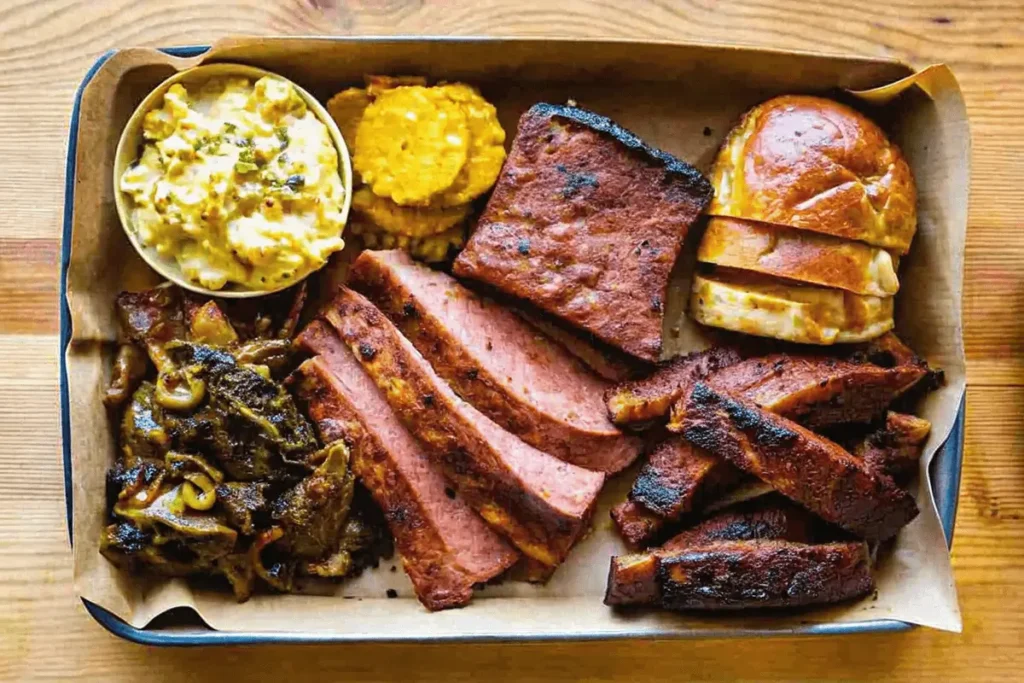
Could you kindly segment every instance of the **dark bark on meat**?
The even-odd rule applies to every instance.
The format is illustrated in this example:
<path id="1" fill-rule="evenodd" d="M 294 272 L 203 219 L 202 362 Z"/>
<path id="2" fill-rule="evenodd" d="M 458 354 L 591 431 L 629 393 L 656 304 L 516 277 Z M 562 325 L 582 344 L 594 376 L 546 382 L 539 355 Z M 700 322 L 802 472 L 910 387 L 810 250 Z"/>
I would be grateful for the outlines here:
<path id="1" fill-rule="evenodd" d="M 457 491 L 494 528 L 508 537 L 523 553 L 548 566 L 559 565 L 586 528 L 604 478 L 602 474 L 575 467 L 534 449 L 505 431 L 456 396 L 412 346 L 376 308 L 356 292 L 343 288 L 325 315 L 372 378 L 402 423 L 418 438 L 426 452 L 456 486 Z"/>
<path id="2" fill-rule="evenodd" d="M 685 412 L 677 427 L 686 439 L 743 470 L 758 477 L 781 493 L 811 510 L 821 517 L 866 540 L 886 540 L 919 514 L 914 499 L 885 475 L 879 475 L 838 445 L 789 420 L 761 409 L 752 402 L 724 394 L 703 383 L 698 383 L 685 402 Z"/>
<path id="3" fill-rule="evenodd" d="M 504 428 L 535 447 L 574 465 L 610 473 L 619 471 L 633 462 L 641 450 L 640 439 L 622 434 L 605 416 L 603 396 L 608 384 L 591 373 L 559 344 L 542 335 L 512 312 L 460 285 L 451 277 L 415 263 L 403 251 L 364 251 L 352 267 L 352 286 L 370 299 L 395 325 L 460 396 Z"/>
<path id="4" fill-rule="evenodd" d="M 551 313 L 642 360 L 658 361 L 662 348 L 662 330 L 667 284 L 686 232 L 711 199 L 711 186 L 697 170 L 667 154 L 651 148 L 607 118 L 573 107 L 537 104 L 521 117 L 508 160 L 470 240 L 453 265 L 457 275 L 479 280 Z"/>
<path id="5" fill-rule="evenodd" d="M 648 424 L 652 421 L 667 416 L 672 404 L 681 397 L 687 395 L 695 382 L 706 378 L 710 375 L 742 360 L 739 352 L 729 347 L 717 347 L 703 351 L 699 351 L 673 358 L 660 364 L 654 372 L 645 378 L 620 384 L 611 389 L 606 396 L 607 406 L 610 417 L 615 424 Z"/>
<path id="6" fill-rule="evenodd" d="M 756 540 L 752 541 L 721 541 L 702 546 L 654 554 L 632 555 L 613 558 L 605 600 L 608 605 L 653 605 L 672 610 L 728 610 L 779 607 L 796 607 L 837 602 L 865 596 L 874 590 L 867 545 L 863 542 L 810 545 L 780 540 Z"/>

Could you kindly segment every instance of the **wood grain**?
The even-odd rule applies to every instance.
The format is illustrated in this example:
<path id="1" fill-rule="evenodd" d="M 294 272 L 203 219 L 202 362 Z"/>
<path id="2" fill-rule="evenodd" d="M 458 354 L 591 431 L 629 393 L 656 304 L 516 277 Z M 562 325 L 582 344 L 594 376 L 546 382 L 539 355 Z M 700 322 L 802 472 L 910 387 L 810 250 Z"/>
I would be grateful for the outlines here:
<path id="1" fill-rule="evenodd" d="M 1024 211 L 1024 136 L 1019 123 L 1024 97 L 1024 4 L 1015 0 L 869 0 L 852 4 L 804 0 L 560 1 L 499 2 L 286 0 L 170 1 L 9 0 L 0 7 L 0 356 L 0 513 L 0 678 L 22 680 L 28 677 L 175 680 L 222 680 L 234 678 L 402 680 L 696 679 L 977 679 L 1018 678 L 1022 662 L 1024 605 L 1024 347 L 1024 231 L 1018 227 Z M 64 507 L 57 404 L 57 290 L 65 147 L 71 102 L 80 79 L 96 57 L 114 46 L 204 44 L 228 33 L 273 34 L 417 34 L 566 35 L 723 42 L 891 57 L 921 65 L 942 60 L 952 65 L 965 94 L 972 128 L 972 184 L 964 304 L 969 377 L 966 456 L 953 557 L 966 628 L 961 636 L 919 630 L 903 635 L 759 642 L 716 641 L 400 647 L 233 648 L 202 652 L 149 650 L 121 642 L 99 629 L 73 596 Z"/>

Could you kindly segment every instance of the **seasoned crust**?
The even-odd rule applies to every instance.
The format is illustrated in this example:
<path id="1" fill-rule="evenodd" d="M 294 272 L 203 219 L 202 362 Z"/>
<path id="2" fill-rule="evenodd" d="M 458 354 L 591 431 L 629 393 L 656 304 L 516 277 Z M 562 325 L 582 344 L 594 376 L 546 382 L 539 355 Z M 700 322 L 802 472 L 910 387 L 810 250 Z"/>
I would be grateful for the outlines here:
<path id="1" fill-rule="evenodd" d="M 558 566 L 586 529 L 605 475 L 565 463 L 528 445 L 502 429 L 457 396 L 380 311 L 358 293 L 343 287 L 323 314 L 365 369 L 406 428 L 416 437 L 432 462 L 439 466 L 467 503 L 525 554 L 546 565 Z"/>
<path id="2" fill-rule="evenodd" d="M 917 364 L 888 367 L 814 354 L 801 355 L 782 353 L 745 359 L 707 377 L 708 385 L 728 394 L 749 400 L 764 409 L 815 429 L 849 423 L 867 423 L 883 415 L 890 404 L 924 377 L 927 371 Z M 685 404 L 677 402 L 673 407 L 670 422 L 677 430 L 685 412 Z"/>
<path id="3" fill-rule="evenodd" d="M 896 295 L 899 287 L 894 260 L 888 251 L 861 243 L 806 231 L 729 217 L 712 217 L 699 244 L 697 259 L 702 262 L 774 276 L 809 284 L 842 289 L 856 294 L 883 297 Z"/>
<path id="4" fill-rule="evenodd" d="M 788 95 L 766 101 L 745 113 L 740 123 L 731 130 L 719 153 L 712 172 L 715 197 L 708 211 L 713 215 L 750 219 L 857 240 L 904 254 L 908 251 L 916 229 L 916 188 L 909 166 L 898 147 L 889 141 L 877 124 L 848 106 L 820 97 Z"/>
<path id="5" fill-rule="evenodd" d="M 612 507 L 610 514 L 614 524 L 620 535 L 630 547 L 637 549 L 645 547 L 658 542 L 663 536 L 669 523 L 666 519 L 652 512 L 633 500 L 628 499 Z"/>
<path id="6" fill-rule="evenodd" d="M 687 230 L 711 199 L 711 186 L 695 169 L 665 153 L 652 148 L 606 118 L 574 107 L 538 104 L 523 115 L 504 170 L 470 240 L 453 265 L 456 275 L 476 279 L 559 317 L 603 341 L 641 359 L 656 362 L 662 350 L 662 325 L 668 280 Z"/>
<path id="7" fill-rule="evenodd" d="M 917 470 L 924 444 L 931 430 L 931 423 L 927 420 L 911 415 L 889 411 L 886 417 L 885 424 L 868 435 L 851 450 L 852 454 L 860 458 L 870 467 L 893 478 L 898 483 L 907 483 Z"/>
<path id="8" fill-rule="evenodd" d="M 804 543 L 836 539 L 823 537 L 821 526 L 826 526 L 804 508 L 793 503 L 779 494 L 772 493 L 728 508 L 681 532 L 664 543 L 660 550 L 671 551 L 723 541 L 768 540 L 776 539 Z"/>
<path id="9" fill-rule="evenodd" d="M 324 442 L 343 439 L 351 450 L 353 470 L 382 510 L 420 602 L 431 611 L 463 606 L 471 600 L 473 586 L 496 577 L 517 561 L 519 555 L 487 527 L 461 499 L 447 496 L 445 480 L 428 464 L 415 441 L 397 423 L 368 378 L 352 376 L 363 371 L 357 366 L 340 367 L 336 354 L 326 347 L 342 343 L 321 323 L 315 320 L 300 337 L 301 343 L 327 355 L 306 360 L 293 374 L 298 395 L 304 400 Z M 343 346 L 335 351 L 348 354 L 348 349 Z"/>
<path id="10" fill-rule="evenodd" d="M 806 507 L 819 516 L 862 538 L 869 540 L 884 540 L 893 536 L 919 513 L 914 499 L 885 475 L 879 475 L 837 444 L 812 432 L 796 423 L 761 409 L 752 402 L 724 394 L 703 383 L 698 383 L 686 401 L 685 413 L 675 427 L 686 439 L 762 480 L 784 495 Z"/>
<path id="11" fill-rule="evenodd" d="M 737 485 L 743 478 L 742 472 L 723 460 L 691 444 L 681 437 L 674 436 L 661 443 L 651 454 L 634 483 L 629 498 L 652 512 L 669 520 L 677 520 Z"/>
<path id="12" fill-rule="evenodd" d="M 641 379 L 624 382 L 610 389 L 606 395 L 606 399 L 609 415 L 613 422 L 620 425 L 644 423 L 667 415 L 672 404 L 681 397 L 689 393 L 693 383 L 741 360 L 739 352 L 731 347 L 716 347 L 695 352 L 673 358 L 660 364 L 652 374 Z"/>
<path id="13" fill-rule="evenodd" d="M 721 541 L 691 548 L 640 555 L 612 557 L 605 603 L 609 605 L 647 604 L 674 610 L 715 610 L 802 606 L 837 602 L 867 595 L 874 588 L 867 545 L 863 542 L 810 545 L 780 540 L 758 540 L 754 541 Z"/>
<path id="14" fill-rule="evenodd" d="M 450 276 L 415 263 L 402 251 L 363 251 L 352 267 L 351 286 L 366 295 L 395 325 L 460 396 L 504 428 L 535 447 L 574 465 L 611 473 L 620 471 L 635 460 L 641 449 L 640 439 L 620 432 L 604 415 L 603 395 L 609 384 L 591 373 L 563 347 L 540 334 L 516 314 L 467 289 Z"/>

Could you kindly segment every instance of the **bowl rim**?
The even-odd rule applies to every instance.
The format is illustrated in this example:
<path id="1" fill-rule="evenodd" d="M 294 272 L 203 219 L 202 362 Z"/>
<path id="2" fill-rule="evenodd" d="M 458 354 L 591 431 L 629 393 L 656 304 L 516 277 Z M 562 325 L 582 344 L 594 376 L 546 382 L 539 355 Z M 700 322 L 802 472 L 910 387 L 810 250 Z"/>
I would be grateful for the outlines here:
<path id="1" fill-rule="evenodd" d="M 215 62 L 181 70 L 162 81 L 139 103 L 123 127 L 115 152 L 112 175 L 115 206 L 123 232 L 136 252 L 160 276 L 187 290 L 206 296 L 224 298 L 252 298 L 270 295 L 296 285 L 324 267 L 313 270 L 302 277 L 277 288 L 264 290 L 249 289 L 230 282 L 224 288 L 217 290 L 205 288 L 186 278 L 175 261 L 161 256 L 153 249 L 142 246 L 131 222 L 130 198 L 120 187 L 120 178 L 130 163 L 138 157 L 138 150 L 142 140 L 142 125 L 145 116 L 174 84 L 234 75 L 243 76 L 255 80 L 267 76 L 277 78 L 291 85 L 321 123 L 325 125 L 339 157 L 338 169 L 344 191 L 344 197 L 341 212 L 343 228 L 348 224 L 353 184 L 353 174 L 348 146 L 337 125 L 324 106 L 310 93 L 292 80 L 274 72 L 257 67 L 233 62 Z"/>

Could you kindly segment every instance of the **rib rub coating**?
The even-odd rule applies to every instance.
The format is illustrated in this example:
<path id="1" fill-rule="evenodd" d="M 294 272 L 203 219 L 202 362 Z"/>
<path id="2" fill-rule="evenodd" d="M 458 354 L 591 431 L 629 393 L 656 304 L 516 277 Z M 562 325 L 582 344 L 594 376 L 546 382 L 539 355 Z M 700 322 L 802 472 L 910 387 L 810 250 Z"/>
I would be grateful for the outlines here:
<path id="1" fill-rule="evenodd" d="M 722 511 L 673 537 L 661 547 L 653 549 L 644 554 L 612 557 L 608 590 L 610 604 L 651 604 L 659 594 L 657 577 L 659 557 L 678 551 L 724 541 L 782 540 L 807 543 L 813 540 L 816 521 L 810 513 L 775 493 Z"/>
<path id="2" fill-rule="evenodd" d="M 590 372 L 564 348 L 538 332 L 516 314 L 467 289 L 450 276 L 415 263 L 404 251 L 364 251 L 353 265 L 351 286 L 374 302 L 460 396 L 504 428 L 535 447 L 575 465 L 609 473 L 617 472 L 634 462 L 641 449 L 640 439 L 622 434 L 606 417 L 603 396 L 610 384 Z"/>
<path id="3" fill-rule="evenodd" d="M 728 508 L 679 533 L 663 544 L 661 551 L 668 551 L 703 545 L 713 542 L 724 541 L 783 540 L 806 543 L 822 540 L 815 537 L 821 524 L 811 513 L 780 495 L 772 493 Z"/>
<path id="4" fill-rule="evenodd" d="M 815 355 L 793 355 L 784 353 L 743 360 L 711 375 L 707 380 L 708 385 L 726 393 L 748 399 L 762 408 L 812 428 L 818 428 L 847 423 L 867 423 L 883 414 L 890 403 L 924 377 L 926 371 L 917 365 L 899 365 L 888 368 L 871 364 Z M 676 403 L 670 422 L 670 429 L 679 425 L 683 404 Z"/>
<path id="5" fill-rule="evenodd" d="M 884 540 L 894 535 L 919 513 L 914 499 L 887 476 L 878 474 L 837 444 L 808 430 L 795 422 L 761 409 L 752 402 L 725 394 L 701 382 L 697 384 L 685 403 L 685 413 L 677 428 L 687 440 L 766 482 L 776 490 L 825 519 L 862 538 L 869 540 Z"/>
<path id="6" fill-rule="evenodd" d="M 343 287 L 324 315 L 379 388 L 402 423 L 419 440 L 432 462 L 439 466 L 467 502 L 491 525 L 525 554 L 543 564 L 557 567 L 586 529 L 605 475 L 571 465 L 533 448 L 500 427 L 457 396 L 383 314 L 358 293 Z"/>
<path id="7" fill-rule="evenodd" d="M 686 232 L 711 199 L 710 183 L 695 168 L 646 144 L 605 117 L 578 108 L 541 103 L 534 106 L 520 118 L 518 130 L 499 180 L 470 240 L 453 265 L 456 275 L 479 280 L 532 304 L 643 360 L 656 361 L 660 356 L 667 284 Z"/>
<path id="8" fill-rule="evenodd" d="M 635 501 L 628 499 L 611 508 L 610 515 L 619 533 L 631 548 L 642 548 L 657 542 L 664 534 L 669 521 L 647 509 Z"/>
<path id="9" fill-rule="evenodd" d="M 722 610 L 801 606 L 831 603 L 865 596 L 874 589 L 867 544 L 862 542 L 810 545 L 782 540 L 756 540 L 752 541 L 720 541 L 697 547 L 650 554 L 630 555 L 613 558 L 605 600 L 608 605 L 653 605 L 672 610 Z M 652 563 L 655 580 L 650 581 Z"/>
<path id="10" fill-rule="evenodd" d="M 851 453 L 860 458 L 871 468 L 889 476 L 899 483 L 908 481 L 917 470 L 924 443 L 930 433 L 931 425 L 929 421 L 915 416 L 890 411 L 887 415 L 885 425 L 872 433 L 854 447 Z"/>
<path id="11" fill-rule="evenodd" d="M 618 425 L 644 423 L 668 415 L 671 405 L 681 397 L 687 395 L 695 382 L 706 378 L 713 373 L 741 361 L 741 356 L 737 350 L 727 347 L 717 347 L 673 358 L 660 364 L 652 374 L 642 379 L 622 383 L 609 390 L 606 396 L 608 412 L 613 422 Z"/>

